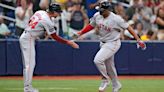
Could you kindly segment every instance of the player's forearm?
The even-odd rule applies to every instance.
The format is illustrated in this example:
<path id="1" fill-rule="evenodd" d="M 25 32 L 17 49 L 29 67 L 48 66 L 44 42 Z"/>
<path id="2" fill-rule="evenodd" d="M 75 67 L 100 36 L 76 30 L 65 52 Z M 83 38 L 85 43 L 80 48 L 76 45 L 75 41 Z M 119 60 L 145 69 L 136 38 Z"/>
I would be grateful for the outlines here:
<path id="1" fill-rule="evenodd" d="M 83 31 L 81 31 L 77 34 L 82 35 L 92 30 L 93 29 L 95 28 L 91 25 L 89 23 L 84 29 L 81 30 Z"/>
<path id="2" fill-rule="evenodd" d="M 138 35 L 136 34 L 131 26 L 130 27 L 129 25 L 128 30 L 133 36 L 137 41 L 140 41 L 140 39 Z"/>
<path id="3" fill-rule="evenodd" d="M 56 33 L 52 34 L 51 33 L 51 37 L 55 40 L 61 43 L 66 44 L 68 43 L 68 40 L 66 40 L 56 35 Z"/>

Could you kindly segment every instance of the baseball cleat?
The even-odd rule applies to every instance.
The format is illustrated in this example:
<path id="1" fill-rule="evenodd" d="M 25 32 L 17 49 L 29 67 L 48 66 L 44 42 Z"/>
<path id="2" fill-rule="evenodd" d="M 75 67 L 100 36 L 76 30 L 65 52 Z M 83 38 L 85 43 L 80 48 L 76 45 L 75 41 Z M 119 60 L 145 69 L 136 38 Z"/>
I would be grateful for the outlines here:
<path id="1" fill-rule="evenodd" d="M 121 83 L 118 83 L 117 86 L 113 87 L 112 92 L 119 92 L 120 91 L 122 86 Z"/>
<path id="2" fill-rule="evenodd" d="M 39 92 L 39 90 L 32 87 L 25 87 L 24 90 L 24 92 Z"/>
<path id="3" fill-rule="evenodd" d="M 110 84 L 108 80 L 102 80 L 102 81 L 99 87 L 99 92 L 104 92 L 109 85 Z"/>

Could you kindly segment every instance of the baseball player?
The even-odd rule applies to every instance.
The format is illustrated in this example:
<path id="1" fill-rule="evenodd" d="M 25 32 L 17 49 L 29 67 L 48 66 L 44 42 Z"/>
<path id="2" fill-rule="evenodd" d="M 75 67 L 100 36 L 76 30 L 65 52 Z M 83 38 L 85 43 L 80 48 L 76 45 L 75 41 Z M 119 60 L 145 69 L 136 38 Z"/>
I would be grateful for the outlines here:
<path id="1" fill-rule="evenodd" d="M 107 87 L 108 87 L 110 83 L 109 79 L 111 79 L 112 87 L 112 92 L 119 92 L 122 86 L 118 79 L 116 70 L 114 62 L 114 56 L 115 54 L 119 49 L 121 45 L 120 38 L 120 34 L 121 30 L 123 30 L 127 29 L 134 37 L 137 41 L 138 46 L 142 48 L 142 49 L 146 49 L 146 44 L 142 41 L 140 39 L 135 33 L 130 25 L 124 21 L 120 16 L 115 14 L 108 9 L 112 6 L 111 5 L 107 0 L 101 0 L 99 4 L 98 12 L 94 14 L 93 18 L 91 18 L 90 23 L 82 30 L 77 33 L 77 36 L 80 36 L 88 32 L 96 27 L 100 28 L 99 29 L 100 37 L 100 48 L 101 48 L 97 53 L 94 59 L 94 62 L 102 76 L 102 82 L 99 88 L 99 92 L 104 92 Z"/>
<path id="2" fill-rule="evenodd" d="M 35 39 L 40 36 L 44 34 L 44 28 L 48 34 L 54 39 L 59 42 L 70 45 L 71 46 L 74 48 L 79 48 L 79 46 L 75 43 L 72 41 L 67 40 L 63 39 L 60 37 L 56 35 L 56 32 L 54 28 L 53 24 L 51 20 L 51 17 L 55 17 L 59 16 L 62 11 L 60 5 L 55 3 L 50 5 L 48 11 L 37 11 L 30 19 L 29 23 L 25 29 L 24 33 L 21 36 L 19 40 L 20 41 L 20 45 L 22 53 L 24 68 L 23 66 L 24 83 L 24 92 L 39 92 L 38 90 L 32 87 L 32 81 L 33 73 L 35 66 Z"/>

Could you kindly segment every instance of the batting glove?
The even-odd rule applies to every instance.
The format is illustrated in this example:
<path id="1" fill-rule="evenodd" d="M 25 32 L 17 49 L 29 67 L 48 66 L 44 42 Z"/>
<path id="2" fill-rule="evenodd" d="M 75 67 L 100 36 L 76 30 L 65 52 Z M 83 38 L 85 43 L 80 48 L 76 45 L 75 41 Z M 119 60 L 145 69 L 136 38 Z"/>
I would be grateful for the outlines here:
<path id="1" fill-rule="evenodd" d="M 138 42 L 137 40 L 137 46 L 138 50 L 140 47 L 142 50 L 146 50 L 146 48 L 147 48 L 145 43 L 143 41 L 139 40 Z"/>
<path id="2" fill-rule="evenodd" d="M 80 31 L 78 32 L 73 32 L 73 37 L 74 39 L 78 39 L 80 36 Z"/>

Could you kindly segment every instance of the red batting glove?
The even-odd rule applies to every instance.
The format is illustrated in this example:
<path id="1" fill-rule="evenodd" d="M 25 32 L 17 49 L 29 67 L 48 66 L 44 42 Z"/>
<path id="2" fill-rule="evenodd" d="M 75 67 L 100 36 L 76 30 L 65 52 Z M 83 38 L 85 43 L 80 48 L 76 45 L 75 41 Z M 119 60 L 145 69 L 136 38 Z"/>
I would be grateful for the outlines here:
<path id="1" fill-rule="evenodd" d="M 141 48 L 142 50 L 146 50 L 146 48 L 147 48 L 145 43 L 143 41 L 139 40 L 138 42 L 137 40 L 137 48 Z"/>

